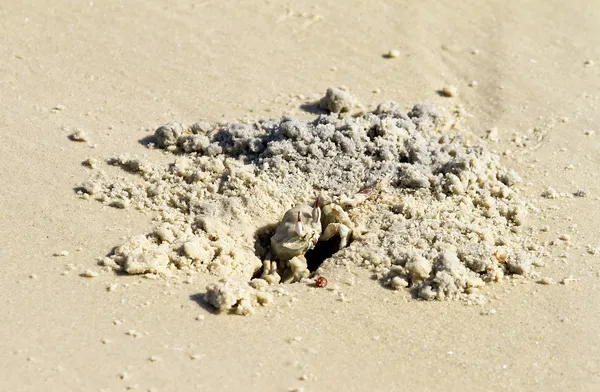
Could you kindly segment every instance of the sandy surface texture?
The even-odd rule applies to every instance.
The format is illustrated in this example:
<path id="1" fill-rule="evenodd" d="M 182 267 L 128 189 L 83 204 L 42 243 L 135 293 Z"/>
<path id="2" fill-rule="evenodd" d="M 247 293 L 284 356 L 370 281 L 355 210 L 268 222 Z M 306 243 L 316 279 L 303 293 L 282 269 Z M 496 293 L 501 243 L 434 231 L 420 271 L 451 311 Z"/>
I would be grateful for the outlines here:
<path id="1" fill-rule="evenodd" d="M 0 5 L 0 237 L 0 288 L 2 303 L 0 330 L 0 389 L 13 391 L 232 390 L 243 391 L 550 390 L 595 391 L 600 389 L 600 237 L 596 222 L 600 220 L 600 113 L 600 9 L 594 1 L 517 1 L 331 2 L 302 1 L 192 2 L 130 1 L 121 6 L 98 1 L 36 1 L 25 4 L 10 1 Z M 76 188 L 100 165 L 111 177 L 135 182 L 134 174 L 106 164 L 104 160 L 128 153 L 161 167 L 173 162 L 174 154 L 144 145 L 157 127 L 170 121 L 231 122 L 288 115 L 304 119 L 314 118 L 326 88 L 345 85 L 368 112 L 382 102 L 394 100 L 407 112 L 415 103 L 430 102 L 458 120 L 454 130 L 473 142 L 486 144 L 506 168 L 516 170 L 523 180 L 517 188 L 530 213 L 519 229 L 528 239 L 527 247 L 542 256 L 534 276 L 484 285 L 485 302 L 417 300 L 408 290 L 390 290 L 372 269 L 330 264 L 322 269 L 328 281 L 326 289 L 303 283 L 286 284 L 270 304 L 248 317 L 218 313 L 205 301 L 206 286 L 218 280 L 210 270 L 186 274 L 178 269 L 175 277 L 117 274 L 96 263 L 129 237 L 153 231 L 161 211 L 141 211 L 82 199 Z"/>

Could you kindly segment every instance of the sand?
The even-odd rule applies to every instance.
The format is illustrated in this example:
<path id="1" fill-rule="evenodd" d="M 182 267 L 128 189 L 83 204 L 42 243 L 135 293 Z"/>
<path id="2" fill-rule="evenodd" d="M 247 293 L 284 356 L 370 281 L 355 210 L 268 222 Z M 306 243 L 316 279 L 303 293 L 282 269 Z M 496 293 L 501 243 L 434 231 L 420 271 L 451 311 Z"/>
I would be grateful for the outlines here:
<path id="1" fill-rule="evenodd" d="M 0 15 L 3 24 L 1 72 L 0 159 L 0 219 L 3 308 L 0 390 L 292 390 L 397 390 L 401 389 L 498 390 L 597 390 L 600 383 L 598 232 L 598 160 L 599 12 L 592 1 L 567 6 L 559 2 L 419 3 L 380 4 L 297 2 L 246 2 L 242 4 L 133 2 L 123 6 L 61 1 L 1 6 Z M 324 91 L 331 86 L 344 86 L 370 111 L 384 101 L 396 100 L 407 113 L 416 102 L 431 102 L 462 119 L 455 130 L 497 152 L 501 164 L 520 173 L 519 198 L 532 204 L 522 230 L 531 240 L 529 252 L 546 252 L 535 279 L 513 279 L 485 286 L 485 304 L 465 305 L 464 301 L 417 301 L 396 277 L 397 290 L 391 290 L 367 268 L 329 265 L 319 272 L 329 280 L 325 289 L 306 284 L 290 284 L 250 317 L 214 313 L 203 297 L 216 275 L 203 271 L 189 272 L 179 279 L 116 275 L 96 263 L 126 239 L 153 230 L 160 211 L 145 213 L 130 205 L 112 207 L 83 200 L 72 189 L 96 170 L 106 170 L 108 177 L 136 181 L 136 175 L 105 164 L 104 159 L 126 153 L 160 166 L 172 162 L 173 153 L 148 149 L 142 141 L 171 120 L 216 123 L 293 116 L 313 119 Z M 87 142 L 75 142 L 68 137 L 80 129 Z M 457 88 L 450 98 L 437 93 L 451 86 Z M 391 47 L 399 51 L 399 57 L 387 58 Z M 418 261 L 408 264 L 417 273 Z"/>
<path id="2" fill-rule="evenodd" d="M 470 303 L 484 304 L 486 298 L 480 291 L 487 283 L 500 282 L 505 278 L 539 278 L 533 267 L 546 265 L 541 259 L 551 255 L 524 227 L 528 211 L 540 211 L 532 201 L 520 200 L 519 191 L 520 175 L 500 164 L 498 155 L 491 153 L 485 144 L 475 144 L 456 131 L 446 112 L 430 104 L 416 104 L 406 113 L 393 101 L 382 103 L 372 112 L 345 116 L 354 106 L 362 106 L 346 91 L 329 87 L 319 104 L 327 112 L 305 121 L 290 116 L 247 122 L 187 124 L 173 121 L 161 126 L 145 142 L 151 150 L 156 147 L 173 154 L 172 162 L 160 167 L 141 159 L 121 156 L 104 161 L 134 175 L 135 179 L 111 178 L 101 167 L 75 190 L 82 199 L 99 201 L 110 207 L 157 212 L 157 224 L 150 233 L 129 238 L 98 263 L 107 271 L 169 280 L 188 273 L 207 272 L 220 279 L 219 284 L 209 284 L 204 299 L 217 309 L 246 315 L 254 313 L 256 306 L 273 302 L 270 293 L 284 290 L 281 283 L 313 283 L 309 278 L 319 277 L 321 269 L 362 267 L 373 271 L 384 286 L 397 290 L 407 288 L 417 299 L 462 299 Z"/>

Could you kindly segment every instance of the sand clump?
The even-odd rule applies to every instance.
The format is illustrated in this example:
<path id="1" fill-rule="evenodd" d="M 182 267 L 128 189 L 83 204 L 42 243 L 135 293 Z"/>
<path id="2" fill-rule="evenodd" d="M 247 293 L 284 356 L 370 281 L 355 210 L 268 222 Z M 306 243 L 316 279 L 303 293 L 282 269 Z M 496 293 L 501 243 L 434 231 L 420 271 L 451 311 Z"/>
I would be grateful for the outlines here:
<path id="1" fill-rule="evenodd" d="M 212 305 L 217 309 L 226 311 L 230 311 L 242 315 L 248 315 L 255 312 L 256 307 L 261 306 L 265 306 L 273 301 L 273 294 L 269 292 L 271 288 L 267 282 L 261 279 L 254 279 L 249 283 L 243 282 L 239 280 L 229 279 L 222 279 L 217 282 L 207 286 L 207 292 L 204 297 L 205 301 Z"/>
<path id="2" fill-rule="evenodd" d="M 342 113 L 349 112 L 354 109 L 358 105 L 357 100 L 347 91 L 339 88 L 331 87 L 328 88 L 324 97 L 320 100 L 319 105 L 321 108 L 332 113 Z"/>
<path id="3" fill-rule="evenodd" d="M 324 260 L 331 265 L 355 265 L 370 269 L 383 285 L 395 290 L 409 290 L 417 299 L 481 299 L 481 287 L 513 275 L 532 276 L 538 253 L 528 250 L 529 237 L 522 227 L 529 208 L 518 194 L 519 175 L 501 165 L 498 157 L 479 145 L 472 145 L 459 134 L 449 129 L 444 112 L 429 104 L 418 104 L 406 113 L 394 102 L 383 103 L 374 111 L 355 117 L 339 118 L 338 113 L 348 110 L 356 103 L 341 90 L 329 89 L 320 104 L 333 114 L 320 116 L 308 121 L 287 117 L 244 123 L 223 123 L 219 124 L 170 122 L 155 131 L 155 146 L 174 154 L 170 165 L 156 165 L 136 157 L 118 156 L 106 161 L 133 175 L 116 179 L 100 169 L 78 189 L 81 197 L 96 200 L 118 208 L 134 208 L 158 212 L 156 227 L 149 233 L 132 237 L 101 262 L 107 267 L 130 274 L 168 275 L 180 270 L 212 273 L 219 281 L 208 286 L 205 300 L 217 308 L 241 314 L 251 314 L 257 306 L 271 303 L 279 286 L 254 277 L 260 276 L 264 259 L 269 252 L 269 239 L 285 211 L 299 204 L 312 204 L 318 195 L 325 204 L 338 203 L 348 214 L 354 226 L 350 245 Z"/>
<path id="4" fill-rule="evenodd" d="M 82 130 L 77 128 L 74 132 L 69 135 L 69 139 L 73 141 L 80 142 L 89 142 L 89 138 L 86 133 Z"/>

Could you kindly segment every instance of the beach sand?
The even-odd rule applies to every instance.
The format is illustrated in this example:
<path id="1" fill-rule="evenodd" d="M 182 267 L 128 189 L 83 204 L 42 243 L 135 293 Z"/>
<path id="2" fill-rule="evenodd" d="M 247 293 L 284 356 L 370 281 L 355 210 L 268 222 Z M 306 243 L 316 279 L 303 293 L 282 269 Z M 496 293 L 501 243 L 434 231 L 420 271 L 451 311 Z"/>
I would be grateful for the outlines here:
<path id="1" fill-rule="evenodd" d="M 596 223 L 600 218 L 600 113 L 600 10 L 594 2 L 531 1 L 362 3 L 354 0 L 328 4 L 310 1 L 186 2 L 132 1 L 119 5 L 63 0 L 0 5 L 0 103 L 0 236 L 0 288 L 3 300 L 0 327 L 0 390 L 170 391 L 174 390 L 307 391 L 460 390 L 555 390 L 592 391 L 600 389 L 600 239 Z M 158 164 L 169 164 L 174 156 L 147 148 L 141 141 L 170 120 L 220 122 L 291 115 L 305 119 L 314 118 L 318 100 L 330 86 L 346 86 L 368 110 L 390 99 L 409 110 L 414 103 L 429 102 L 461 117 L 459 131 L 500 155 L 502 164 L 521 174 L 520 196 L 535 208 L 522 230 L 550 255 L 538 272 L 542 278 L 509 280 L 484 286 L 487 300 L 484 305 L 468 305 L 461 301 L 420 301 L 407 291 L 384 288 L 368 269 L 327 269 L 328 287 L 320 290 L 305 284 L 289 284 L 276 302 L 247 317 L 215 313 L 202 297 L 216 276 L 201 272 L 184 279 L 156 279 L 107 273 L 96 262 L 128 237 L 151 231 L 155 215 L 81 200 L 74 189 L 90 175 L 88 158 L 100 161 L 121 154 L 133 154 Z M 132 177 L 118 168 L 108 168 L 112 176 Z"/>

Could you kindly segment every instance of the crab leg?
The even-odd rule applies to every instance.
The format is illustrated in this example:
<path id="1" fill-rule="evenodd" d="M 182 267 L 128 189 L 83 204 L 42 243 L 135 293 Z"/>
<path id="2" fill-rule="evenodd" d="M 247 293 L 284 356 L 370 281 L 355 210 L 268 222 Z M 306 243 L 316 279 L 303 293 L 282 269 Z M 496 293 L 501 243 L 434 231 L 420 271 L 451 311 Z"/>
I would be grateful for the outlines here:
<path id="1" fill-rule="evenodd" d="M 341 240 L 340 244 L 340 248 L 346 247 L 348 242 L 350 230 L 347 226 L 341 223 L 330 223 L 326 228 L 323 233 L 319 239 L 321 241 L 326 241 L 328 240 L 337 234 L 339 234 Z"/>

